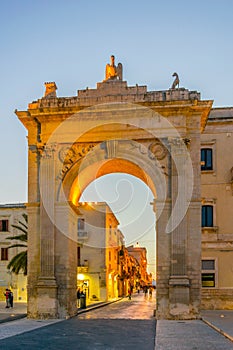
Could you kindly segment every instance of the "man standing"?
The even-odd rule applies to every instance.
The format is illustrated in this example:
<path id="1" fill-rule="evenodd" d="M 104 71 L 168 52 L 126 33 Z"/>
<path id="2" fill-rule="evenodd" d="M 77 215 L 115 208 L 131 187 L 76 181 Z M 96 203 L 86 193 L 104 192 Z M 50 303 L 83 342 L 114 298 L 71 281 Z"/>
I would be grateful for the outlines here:
<path id="1" fill-rule="evenodd" d="M 6 304 L 6 308 L 9 308 L 10 306 L 10 290 L 7 288 L 5 291 L 4 296 L 5 294 Z"/>
<path id="2" fill-rule="evenodd" d="M 9 304 L 12 309 L 13 307 L 13 293 L 10 289 L 9 291 Z"/>
<path id="3" fill-rule="evenodd" d="M 78 288 L 77 293 L 78 309 L 80 306 L 80 301 L 81 293 L 80 288 Z"/>

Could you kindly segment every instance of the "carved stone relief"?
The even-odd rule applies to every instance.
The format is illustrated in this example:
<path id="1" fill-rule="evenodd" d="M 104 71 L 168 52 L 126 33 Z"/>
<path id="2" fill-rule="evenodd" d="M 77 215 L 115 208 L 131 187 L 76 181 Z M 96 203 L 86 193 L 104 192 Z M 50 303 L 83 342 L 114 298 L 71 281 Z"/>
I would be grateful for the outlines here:
<path id="1" fill-rule="evenodd" d="M 63 165 L 61 173 L 59 177 L 63 178 L 66 172 L 70 169 L 73 164 L 83 157 L 87 155 L 88 152 L 92 150 L 95 145 L 96 144 L 90 144 L 76 143 L 71 146 L 71 147 L 67 145 L 62 147 L 59 151 L 58 156 Z"/>
<path id="2" fill-rule="evenodd" d="M 149 145 L 148 150 L 148 157 L 149 155 L 150 159 L 154 159 L 161 160 L 165 158 L 167 154 L 167 150 L 163 144 L 158 140 L 156 140 Z"/>

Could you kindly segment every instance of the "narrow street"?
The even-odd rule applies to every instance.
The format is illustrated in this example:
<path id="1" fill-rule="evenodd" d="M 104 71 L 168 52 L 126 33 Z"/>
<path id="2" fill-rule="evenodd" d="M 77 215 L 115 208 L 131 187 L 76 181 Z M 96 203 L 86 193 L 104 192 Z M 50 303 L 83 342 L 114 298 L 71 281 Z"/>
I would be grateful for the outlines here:
<path id="1" fill-rule="evenodd" d="M 149 296 L 145 297 L 142 291 L 138 295 L 137 293 L 133 294 L 132 299 L 124 298 L 120 301 L 109 305 L 108 307 L 101 308 L 91 312 L 86 313 L 79 315 L 79 319 L 101 319 L 99 318 L 106 319 L 136 319 L 140 320 L 145 319 L 149 319 L 153 318 L 153 312 L 155 308 L 155 297 L 149 298 Z"/>
<path id="2" fill-rule="evenodd" d="M 76 317 L 35 330 L 12 337 L 4 339 L 0 341 L 0 348 L 5 348 L 9 350 L 28 350 L 51 349 L 62 350 L 66 349 L 99 350 L 120 350 L 128 349 L 141 350 L 154 350 L 156 321 L 153 315 L 155 307 L 155 298 L 144 297 L 142 292 L 139 294 L 133 294 L 132 299 L 123 298 L 122 300 L 100 308 L 80 314 Z M 10 328 L 13 322 L 8 324 Z"/>

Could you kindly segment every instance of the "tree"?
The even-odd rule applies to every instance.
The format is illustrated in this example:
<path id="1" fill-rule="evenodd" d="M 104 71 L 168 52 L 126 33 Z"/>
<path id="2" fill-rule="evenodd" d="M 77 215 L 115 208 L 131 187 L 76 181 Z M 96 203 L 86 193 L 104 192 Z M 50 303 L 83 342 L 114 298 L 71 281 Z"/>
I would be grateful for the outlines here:
<path id="1" fill-rule="evenodd" d="M 22 243 L 17 242 L 17 243 L 11 245 L 9 248 L 20 247 L 26 247 L 27 249 L 28 231 L 28 217 L 26 213 L 22 214 L 22 215 L 24 219 L 24 222 L 20 221 L 18 225 L 13 225 L 11 226 L 15 228 L 21 232 L 19 235 L 11 237 L 7 237 L 6 239 L 12 240 L 16 240 L 22 242 Z M 27 250 L 23 251 L 22 251 L 13 257 L 9 263 L 8 262 L 7 268 L 12 272 L 18 275 L 21 270 L 22 270 L 23 274 L 27 276 Z"/>

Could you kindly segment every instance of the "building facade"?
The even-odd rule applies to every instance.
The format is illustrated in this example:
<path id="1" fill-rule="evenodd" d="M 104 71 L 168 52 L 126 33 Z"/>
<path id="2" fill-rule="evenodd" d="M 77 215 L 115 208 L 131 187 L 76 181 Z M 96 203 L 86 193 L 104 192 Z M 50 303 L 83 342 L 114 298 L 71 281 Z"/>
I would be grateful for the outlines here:
<path id="1" fill-rule="evenodd" d="M 78 277 L 77 282 L 78 288 L 85 291 L 87 297 L 87 301 L 99 300 L 104 301 L 113 299 L 118 297 L 118 292 L 119 288 L 118 284 L 119 264 L 119 250 L 124 244 L 124 236 L 118 228 L 119 223 L 109 207 L 104 203 L 81 203 L 78 207 Z"/>
<path id="2" fill-rule="evenodd" d="M 207 124 L 201 138 L 201 174 L 202 218 L 202 308 L 209 309 L 233 309 L 233 157 L 232 153 L 233 147 L 233 108 L 214 108 L 210 113 Z"/>
<path id="3" fill-rule="evenodd" d="M 1 252 L 0 261 L 0 300 L 5 300 L 4 293 L 6 288 L 10 288 L 12 291 L 14 296 L 14 300 L 19 301 L 27 301 L 27 280 L 26 276 L 24 276 L 22 271 L 17 275 L 11 272 L 6 268 L 12 258 L 20 252 L 26 249 L 19 247 L 10 248 L 8 247 L 18 242 L 14 240 L 9 240 L 6 238 L 16 236 L 21 233 L 18 229 L 12 226 L 13 225 L 20 226 L 19 221 L 24 222 L 22 215 L 26 213 L 26 208 L 25 204 L 6 204 L 4 205 L 0 205 L 0 248 Z"/>
<path id="4" fill-rule="evenodd" d="M 147 258 L 147 251 L 145 247 L 140 247 L 137 243 L 136 246 L 128 246 L 127 249 L 129 255 L 135 258 L 138 262 L 138 269 L 137 273 L 138 277 L 135 282 L 137 282 L 134 284 L 136 288 L 141 286 L 142 287 L 145 285 L 150 285 L 152 284 L 152 280 L 151 275 L 148 274 L 147 269 L 147 263 L 148 265 Z"/>

